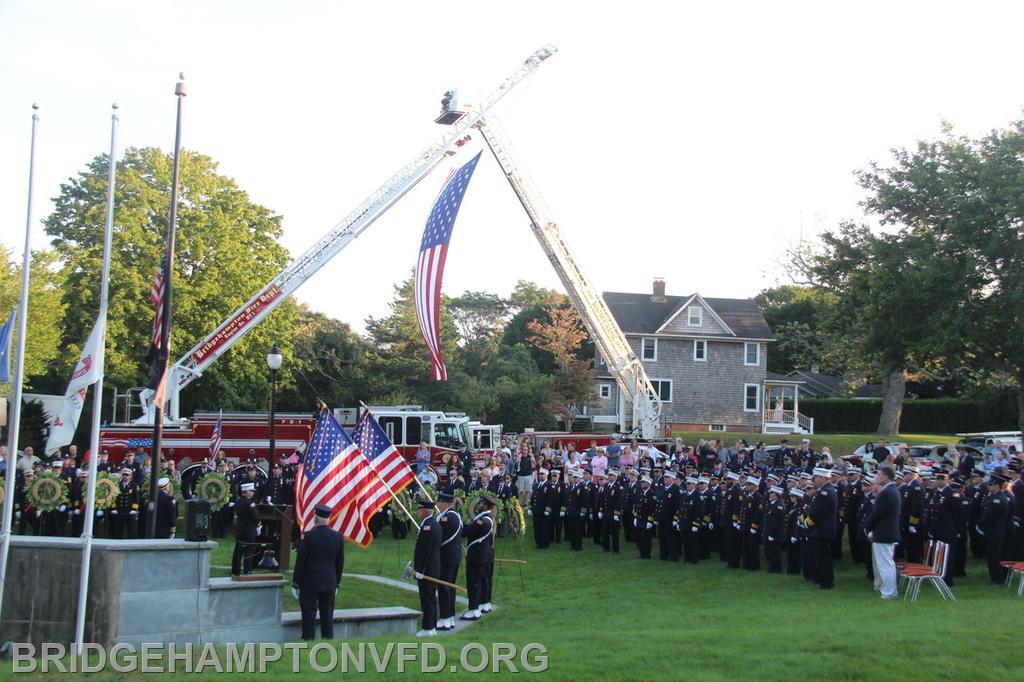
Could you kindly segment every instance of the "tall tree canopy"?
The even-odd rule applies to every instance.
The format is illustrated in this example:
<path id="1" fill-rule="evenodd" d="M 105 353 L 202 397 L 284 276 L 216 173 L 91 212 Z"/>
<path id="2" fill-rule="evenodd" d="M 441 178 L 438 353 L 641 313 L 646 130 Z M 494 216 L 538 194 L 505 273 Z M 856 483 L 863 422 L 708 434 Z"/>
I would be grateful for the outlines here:
<path id="1" fill-rule="evenodd" d="M 172 357 L 177 357 L 206 335 L 241 304 L 267 284 L 288 262 L 288 253 L 277 241 L 281 233 L 281 218 L 264 207 L 254 204 L 232 179 L 217 173 L 217 164 L 208 157 L 188 150 L 182 152 L 175 264 Z M 147 294 L 164 255 L 173 158 L 156 148 L 128 148 L 117 170 L 106 372 L 109 384 L 123 387 L 144 385 L 146 376 L 143 359 L 150 333 L 153 310 Z M 61 266 L 63 304 L 68 308 L 60 341 L 63 350 L 61 376 L 71 366 L 93 323 L 98 309 L 107 183 L 107 156 L 95 157 L 80 174 L 62 184 L 52 214 L 43 222 Z M 269 380 L 264 357 L 275 342 L 279 343 L 287 361 L 291 356 L 291 332 L 295 316 L 295 304 L 286 301 L 182 394 L 184 415 L 194 406 L 262 409 Z"/>
<path id="2" fill-rule="evenodd" d="M 51 251 L 38 251 L 32 253 L 30 270 L 29 307 L 25 345 L 25 376 L 29 378 L 29 386 L 33 387 L 59 357 L 61 350 L 61 335 L 66 307 L 61 290 L 62 274 L 51 268 L 55 259 Z M 8 250 L 0 248 L 0 324 L 5 323 L 12 310 L 19 304 L 21 289 L 21 263 L 15 261 Z M 12 358 L 11 372 L 14 371 L 13 359 L 18 342 L 16 326 L 11 338 Z M 0 384 L 0 395 L 10 395 L 10 383 Z"/>

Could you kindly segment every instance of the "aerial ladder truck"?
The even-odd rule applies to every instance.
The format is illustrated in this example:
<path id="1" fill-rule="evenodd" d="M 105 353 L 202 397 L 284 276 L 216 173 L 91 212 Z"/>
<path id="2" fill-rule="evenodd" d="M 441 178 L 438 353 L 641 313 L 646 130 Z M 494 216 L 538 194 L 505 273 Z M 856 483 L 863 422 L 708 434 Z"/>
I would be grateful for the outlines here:
<path id="1" fill-rule="evenodd" d="M 593 288 L 573 257 L 550 212 L 493 120 L 485 120 L 484 116 L 513 88 L 535 72 L 558 49 L 549 45 L 536 51 L 520 64 L 494 89 L 474 103 L 460 101 L 456 90 L 445 93 L 441 115 L 435 121 L 452 127 L 449 133 L 414 157 L 268 284 L 234 312 L 210 334 L 196 344 L 170 368 L 168 393 L 168 419 L 180 421 L 180 391 L 200 377 L 206 369 L 412 189 L 446 158 L 456 154 L 474 128 L 481 133 L 529 217 L 534 233 L 551 262 L 618 385 L 633 406 L 633 428 L 645 439 L 658 437 L 661 402 L 643 367 L 604 301 Z M 139 422 L 152 421 L 154 412 L 150 407 Z"/>

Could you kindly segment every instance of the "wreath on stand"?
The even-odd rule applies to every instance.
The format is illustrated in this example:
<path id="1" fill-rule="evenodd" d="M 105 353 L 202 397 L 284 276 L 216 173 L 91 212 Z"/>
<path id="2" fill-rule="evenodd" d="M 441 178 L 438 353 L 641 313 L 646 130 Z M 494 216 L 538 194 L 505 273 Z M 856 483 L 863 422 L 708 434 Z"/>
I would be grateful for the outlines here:
<path id="1" fill-rule="evenodd" d="M 41 511 L 54 511 L 60 506 L 68 503 L 68 485 L 65 481 L 52 472 L 43 472 L 37 476 L 28 489 L 27 496 L 32 505 Z"/>
<path id="2" fill-rule="evenodd" d="M 521 539 L 524 535 L 526 527 L 526 521 L 524 511 L 518 498 L 512 497 L 506 507 L 508 514 L 508 521 L 513 534 L 517 539 Z"/>
<path id="3" fill-rule="evenodd" d="M 106 509 L 114 506 L 119 492 L 119 482 L 117 477 L 109 472 L 100 472 L 97 477 L 95 489 L 95 507 L 98 509 Z"/>
<path id="4" fill-rule="evenodd" d="M 479 499 L 483 494 L 488 494 L 495 498 L 497 504 L 493 511 L 493 517 L 496 521 L 504 518 L 504 514 L 507 506 L 505 502 L 495 496 L 489 491 L 485 489 L 479 489 L 467 494 L 463 497 L 457 498 L 457 505 L 465 523 L 472 523 L 474 517 L 478 512 L 477 508 Z"/>
<path id="5" fill-rule="evenodd" d="M 211 472 L 204 475 L 195 485 L 195 497 L 210 503 L 212 511 L 219 511 L 228 503 L 231 490 L 231 486 L 227 479 L 223 474 L 216 472 Z"/>

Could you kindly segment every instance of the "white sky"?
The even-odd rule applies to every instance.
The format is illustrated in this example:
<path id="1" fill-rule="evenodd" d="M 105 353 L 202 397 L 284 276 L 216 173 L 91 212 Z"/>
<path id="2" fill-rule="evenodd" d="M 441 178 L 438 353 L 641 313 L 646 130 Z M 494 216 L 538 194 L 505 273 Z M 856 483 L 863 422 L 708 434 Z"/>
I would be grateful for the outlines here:
<path id="1" fill-rule="evenodd" d="M 665 276 L 669 294 L 747 297 L 781 279 L 778 261 L 788 245 L 859 213 L 854 170 L 888 157 L 888 149 L 936 135 L 944 118 L 966 133 L 979 134 L 1018 117 L 1021 107 L 1019 44 L 1024 7 L 1021 3 L 840 3 L 519 2 L 463 4 L 412 2 L 159 2 L 3 0 L 0 13 L 0 239 L 20 259 L 24 225 L 31 102 L 41 107 L 33 245 L 45 244 L 39 221 L 49 212 L 59 185 L 108 147 L 110 103 L 120 104 L 120 145 L 172 147 L 177 72 L 188 76 L 184 145 L 212 156 L 255 200 L 284 216 L 284 244 L 297 256 L 442 131 L 432 123 L 445 88 L 489 90 L 537 47 L 552 41 L 561 51 L 499 106 L 498 115 L 598 290 L 649 291 L 652 276 Z M 560 288 L 496 162 L 485 154 L 466 196 L 449 253 L 445 288 L 450 295 L 477 288 L 507 294 L 518 278 Z M 385 315 L 393 284 L 408 275 L 415 261 L 423 223 L 444 176 L 432 176 L 297 292 L 299 299 L 362 330 L 366 315 Z"/>

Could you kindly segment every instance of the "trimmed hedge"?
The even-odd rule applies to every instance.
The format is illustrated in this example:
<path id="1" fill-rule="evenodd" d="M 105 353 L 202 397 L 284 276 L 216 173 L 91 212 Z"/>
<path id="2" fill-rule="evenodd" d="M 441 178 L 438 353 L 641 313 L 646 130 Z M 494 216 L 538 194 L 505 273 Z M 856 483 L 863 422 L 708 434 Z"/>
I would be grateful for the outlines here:
<path id="1" fill-rule="evenodd" d="M 1017 407 L 1012 397 L 997 400 L 975 401 L 944 398 L 940 399 L 909 399 L 904 402 L 900 430 L 905 433 L 946 434 L 992 430 L 1015 430 L 1018 423 Z M 823 433 L 874 433 L 880 417 L 882 400 L 878 399 L 817 399 L 801 399 L 799 404 L 800 412 L 815 419 L 815 431 Z"/>

